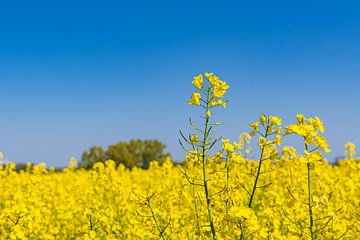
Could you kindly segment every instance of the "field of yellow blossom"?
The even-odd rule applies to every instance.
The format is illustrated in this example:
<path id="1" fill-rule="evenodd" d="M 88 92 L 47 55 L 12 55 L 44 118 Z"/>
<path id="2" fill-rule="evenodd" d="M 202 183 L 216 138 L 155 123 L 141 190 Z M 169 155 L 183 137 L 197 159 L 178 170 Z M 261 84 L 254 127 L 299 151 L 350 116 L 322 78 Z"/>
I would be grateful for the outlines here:
<path id="1" fill-rule="evenodd" d="M 345 146 L 345 159 L 332 166 L 324 160 L 323 154 L 330 150 L 325 137 L 323 122 L 317 117 L 307 117 L 298 113 L 294 123 L 284 127 L 279 117 L 261 115 L 258 121 L 251 124 L 249 133 L 243 133 L 236 142 L 215 135 L 214 129 L 223 123 L 212 121 L 213 109 L 226 107 L 228 101 L 224 97 L 229 86 L 213 73 L 195 76 L 193 82 L 195 89 L 188 104 L 199 109 L 200 118 L 190 121 L 191 133 L 180 132 L 180 145 L 188 155 L 181 165 L 174 165 L 169 158 L 161 166 L 156 162 L 152 162 L 149 169 L 134 168 L 128 169 L 121 165 L 116 166 L 113 160 L 96 163 L 92 170 L 77 169 L 73 160 L 62 172 L 56 172 L 42 164 L 34 166 L 28 165 L 26 169 L 16 173 L 14 164 L 2 165 L 0 172 L 0 239 L 192 239 L 360 239 L 360 159 L 355 158 L 355 145 L 349 142 Z M 288 135 L 298 136 L 304 143 L 303 149 L 295 149 L 285 144 Z M 247 159 L 251 142 L 256 143 L 259 153 L 257 159 Z"/>

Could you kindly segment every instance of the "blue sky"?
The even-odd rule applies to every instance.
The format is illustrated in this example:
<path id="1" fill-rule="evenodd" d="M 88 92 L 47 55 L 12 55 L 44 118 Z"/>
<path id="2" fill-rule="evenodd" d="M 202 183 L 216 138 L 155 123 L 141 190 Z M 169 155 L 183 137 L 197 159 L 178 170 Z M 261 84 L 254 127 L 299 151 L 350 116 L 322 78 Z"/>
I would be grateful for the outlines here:
<path id="1" fill-rule="evenodd" d="M 350 140 L 360 145 L 360 114 L 358 110 L 360 82 L 360 4 L 350 1 L 132 1 L 8 1 L 0 7 L 0 74 L 1 92 L 0 149 L 6 156 L 6 160 L 18 162 L 44 162 L 56 166 L 65 166 L 71 156 L 80 157 L 83 150 L 93 145 L 106 146 L 113 143 L 134 138 L 161 139 L 178 161 L 185 156 L 177 142 L 179 129 L 188 130 L 187 123 L 189 115 L 197 116 L 198 112 L 186 104 L 192 90 L 191 81 L 193 76 L 208 71 L 213 71 L 230 84 L 228 108 L 220 113 L 226 124 L 218 129 L 218 134 L 235 139 L 262 113 L 280 115 L 286 123 L 293 122 L 297 113 L 320 116 L 325 121 L 326 133 L 333 151 L 328 157 L 333 158 L 343 154 L 343 145 Z"/>

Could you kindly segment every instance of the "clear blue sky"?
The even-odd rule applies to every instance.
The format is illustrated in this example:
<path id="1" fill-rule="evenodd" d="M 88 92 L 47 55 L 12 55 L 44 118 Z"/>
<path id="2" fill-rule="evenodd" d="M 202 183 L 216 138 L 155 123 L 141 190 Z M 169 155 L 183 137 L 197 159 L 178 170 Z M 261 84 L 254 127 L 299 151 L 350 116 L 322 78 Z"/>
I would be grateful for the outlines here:
<path id="1" fill-rule="evenodd" d="M 0 8 L 0 76 L 1 90 L 0 149 L 6 156 L 6 160 L 18 162 L 45 162 L 50 165 L 65 166 L 71 156 L 80 157 L 82 151 L 93 145 L 106 146 L 121 140 L 154 138 L 163 141 L 178 161 L 185 155 L 177 144 L 178 129 L 187 130 L 188 115 L 197 115 L 193 108 L 187 107 L 187 100 L 192 90 L 191 81 L 194 75 L 207 71 L 214 71 L 230 84 L 229 94 L 230 102 L 222 117 L 227 123 L 217 131 L 222 135 L 235 138 L 262 113 L 279 115 L 284 118 L 286 123 L 293 121 L 297 113 L 320 116 L 325 122 L 327 136 L 333 151 L 330 158 L 342 155 L 344 142 L 351 140 L 360 145 L 360 114 L 358 110 L 360 101 L 360 4 L 353 1 L 106 1 L 4 1 Z"/>

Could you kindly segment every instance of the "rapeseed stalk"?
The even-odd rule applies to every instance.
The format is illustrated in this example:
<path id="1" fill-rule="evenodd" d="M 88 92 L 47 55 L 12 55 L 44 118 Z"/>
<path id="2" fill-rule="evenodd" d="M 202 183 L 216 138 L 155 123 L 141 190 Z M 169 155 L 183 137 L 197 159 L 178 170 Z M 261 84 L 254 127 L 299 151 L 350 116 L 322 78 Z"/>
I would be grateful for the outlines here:
<path id="1" fill-rule="evenodd" d="M 232 161 L 232 157 L 234 153 L 234 149 L 230 144 L 231 148 L 229 150 L 228 147 L 229 143 L 228 141 L 230 140 L 223 140 L 223 148 L 226 149 L 225 165 L 226 175 L 225 185 L 224 189 L 225 199 L 225 205 L 226 215 L 230 214 L 229 213 L 230 205 L 230 198 L 229 194 L 230 188 L 230 176 Z"/>
<path id="2" fill-rule="evenodd" d="M 285 135 L 290 134 L 295 134 L 303 137 L 304 141 L 305 151 L 305 156 L 301 156 L 301 162 L 306 163 L 307 169 L 307 196 L 308 216 L 309 220 L 308 227 L 310 234 L 309 234 L 312 240 L 317 239 L 317 235 L 319 231 L 325 228 L 330 221 L 321 227 L 316 230 L 314 224 L 314 215 L 313 210 L 314 204 L 313 199 L 311 171 L 319 161 L 321 161 L 323 157 L 322 155 L 322 151 L 328 152 L 332 151 L 328 147 L 327 139 L 320 134 L 324 132 L 323 122 L 317 117 L 315 118 L 307 118 L 301 114 L 297 114 L 297 124 L 292 124 L 287 126 Z"/>
<path id="3" fill-rule="evenodd" d="M 264 114 L 260 116 L 260 121 L 254 123 L 250 125 L 250 129 L 252 129 L 251 136 L 259 135 L 259 139 L 258 143 L 260 150 L 260 157 L 258 162 L 258 166 L 257 168 L 253 186 L 251 193 L 249 191 L 250 199 L 249 197 L 248 207 L 251 208 L 253 201 L 255 195 L 256 189 L 266 187 L 271 185 L 271 182 L 261 186 L 257 186 L 261 175 L 267 172 L 262 172 L 262 165 L 264 161 L 272 161 L 278 157 L 278 152 L 276 148 L 276 144 L 280 146 L 282 142 L 280 134 L 283 132 L 281 127 L 282 121 L 279 117 L 273 116 L 267 118 Z M 264 130 L 263 133 L 259 128 L 260 124 Z M 274 135 L 273 140 L 268 140 Z"/>
<path id="4" fill-rule="evenodd" d="M 195 77 L 192 82 L 196 89 L 197 89 L 201 92 L 193 92 L 191 98 L 188 103 L 191 105 L 202 107 L 205 113 L 200 117 L 205 120 L 203 130 L 194 126 L 190 119 L 190 126 L 198 133 L 185 137 L 180 130 L 181 138 L 192 147 L 192 151 L 187 150 L 179 138 L 179 141 L 184 150 L 201 162 L 202 170 L 202 183 L 195 183 L 194 177 L 191 179 L 186 172 L 183 172 L 190 184 L 202 186 L 204 191 L 207 209 L 208 221 L 212 237 L 215 240 L 217 239 L 216 230 L 214 222 L 214 217 L 212 211 L 212 196 L 210 192 L 207 165 L 209 159 L 209 155 L 208 153 L 221 138 L 214 139 L 213 127 L 223 123 L 211 123 L 210 120 L 212 116 L 212 111 L 215 107 L 220 106 L 226 107 L 227 101 L 223 100 L 224 95 L 229 87 L 225 81 L 223 81 L 217 76 L 212 73 L 205 73 L 205 78 L 201 74 Z M 198 134 L 202 135 L 202 139 L 199 139 Z"/>
<path id="5" fill-rule="evenodd" d="M 169 225 L 170 221 L 169 222 L 164 228 L 161 227 L 158 219 L 154 211 L 152 204 L 152 199 L 155 194 L 153 194 L 146 198 L 145 203 L 145 204 L 149 209 L 151 213 L 152 218 L 155 224 L 156 228 L 158 231 L 161 238 L 161 239 L 166 240 L 165 235 L 165 233 L 164 235 L 166 229 Z"/>

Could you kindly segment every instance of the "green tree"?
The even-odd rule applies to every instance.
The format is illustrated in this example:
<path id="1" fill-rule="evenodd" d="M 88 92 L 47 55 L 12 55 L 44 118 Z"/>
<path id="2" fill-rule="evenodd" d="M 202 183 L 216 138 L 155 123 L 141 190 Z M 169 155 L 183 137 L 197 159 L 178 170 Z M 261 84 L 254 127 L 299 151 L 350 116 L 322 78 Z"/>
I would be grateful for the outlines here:
<path id="1" fill-rule="evenodd" d="M 117 164 L 123 164 L 125 167 L 130 168 L 137 166 L 139 159 L 137 152 L 138 152 L 139 145 L 132 143 L 130 148 L 130 144 L 125 142 L 119 142 L 119 143 L 111 145 L 109 147 L 107 151 L 107 155 L 108 159 L 114 160 Z M 132 139 L 131 144 L 133 141 Z"/>
<path id="2" fill-rule="evenodd" d="M 152 160 L 156 160 L 160 162 L 161 164 L 166 158 L 167 157 L 171 157 L 169 153 L 164 153 L 165 148 L 166 146 L 159 141 L 157 140 L 145 140 L 144 143 L 145 147 L 143 151 L 142 158 L 142 167 L 147 168 L 148 168 L 150 163 Z"/>
<path id="3" fill-rule="evenodd" d="M 154 160 L 158 161 L 162 163 L 166 157 L 171 155 L 168 153 L 163 153 L 166 146 L 157 140 L 144 140 L 136 139 L 129 142 L 119 142 L 115 144 L 109 146 L 106 151 L 99 147 L 94 147 L 90 148 L 89 152 L 84 152 L 80 163 L 80 167 L 91 168 L 95 162 L 104 161 L 108 159 L 114 160 L 118 164 L 116 165 L 123 164 L 126 168 L 131 168 L 137 166 L 144 168 L 148 168 L 150 162 Z"/>
<path id="4" fill-rule="evenodd" d="M 101 147 L 97 146 L 93 146 L 87 151 L 83 152 L 82 156 L 81 161 L 78 166 L 86 169 L 91 169 L 95 162 L 103 162 L 107 159 L 107 155 L 105 150 Z"/>

